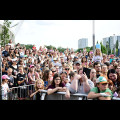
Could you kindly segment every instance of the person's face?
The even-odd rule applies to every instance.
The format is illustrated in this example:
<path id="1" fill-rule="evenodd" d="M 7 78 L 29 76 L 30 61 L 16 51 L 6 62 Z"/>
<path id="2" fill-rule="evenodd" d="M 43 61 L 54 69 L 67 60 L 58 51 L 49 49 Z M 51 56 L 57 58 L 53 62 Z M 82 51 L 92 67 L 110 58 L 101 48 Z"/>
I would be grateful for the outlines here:
<path id="1" fill-rule="evenodd" d="M 56 71 L 58 74 L 59 70 L 59 67 L 56 67 Z"/>
<path id="2" fill-rule="evenodd" d="M 23 65 L 24 64 L 23 61 L 20 61 L 20 64 Z"/>
<path id="3" fill-rule="evenodd" d="M 9 50 L 9 46 L 8 45 L 4 47 L 6 48 L 4 49 Z"/>
<path id="4" fill-rule="evenodd" d="M 101 72 L 101 68 L 100 64 L 96 65 L 95 64 L 95 68 L 96 72 Z"/>
<path id="5" fill-rule="evenodd" d="M 78 71 L 80 68 L 80 64 L 76 64 L 75 67 Z"/>
<path id="6" fill-rule="evenodd" d="M 66 83 L 68 83 L 68 78 L 65 78 L 64 81 Z"/>
<path id="7" fill-rule="evenodd" d="M 14 49 L 10 49 L 10 52 L 13 53 L 14 51 Z"/>
<path id="8" fill-rule="evenodd" d="M 52 76 L 52 71 L 50 71 L 49 74 L 49 78 L 53 77 Z"/>
<path id="9" fill-rule="evenodd" d="M 26 54 L 29 54 L 29 50 L 26 50 Z"/>
<path id="10" fill-rule="evenodd" d="M 104 56 L 103 55 L 103 59 L 106 59 L 108 57 Z"/>
<path id="11" fill-rule="evenodd" d="M 59 85 L 61 81 L 60 77 L 57 77 L 55 80 L 55 84 L 58 85 Z"/>
<path id="12" fill-rule="evenodd" d="M 99 54 L 100 54 L 100 50 L 96 50 L 96 53 Z"/>
<path id="13" fill-rule="evenodd" d="M 33 72 L 35 68 L 33 67 L 31 67 L 31 71 Z"/>
<path id="14" fill-rule="evenodd" d="M 64 62 L 64 58 L 61 58 L 61 63 Z"/>
<path id="15" fill-rule="evenodd" d="M 110 90 L 113 90 L 113 86 L 114 85 L 110 84 L 108 86 Z"/>
<path id="16" fill-rule="evenodd" d="M 65 70 L 67 73 L 68 75 L 70 71 L 70 68 L 66 67 Z"/>
<path id="17" fill-rule="evenodd" d="M 17 61 L 13 61 L 13 64 L 16 65 L 17 63 Z"/>
<path id="18" fill-rule="evenodd" d="M 113 60 L 112 63 L 113 64 L 117 61 Z"/>
<path id="19" fill-rule="evenodd" d="M 41 81 L 38 81 L 37 84 L 37 88 L 40 89 L 44 86 L 43 85 Z"/>
<path id="20" fill-rule="evenodd" d="M 99 83 L 99 85 L 98 86 L 101 91 L 103 91 L 107 89 L 108 87 L 108 83 Z"/>
<path id="21" fill-rule="evenodd" d="M 18 53 L 18 49 L 15 49 L 15 53 Z"/>
<path id="22" fill-rule="evenodd" d="M 114 65 L 113 67 L 112 63 L 109 67 L 109 69 L 114 69 Z"/>
<path id="23" fill-rule="evenodd" d="M 119 66 L 116 68 L 116 72 L 119 73 L 120 73 L 120 66 Z"/>
<path id="24" fill-rule="evenodd" d="M 109 72 L 108 71 L 107 66 L 103 66 L 102 68 L 102 72 L 105 73 Z"/>
<path id="25" fill-rule="evenodd" d="M 65 79 L 67 75 L 64 73 L 61 74 L 61 79 L 64 80 Z"/>
<path id="26" fill-rule="evenodd" d="M 23 68 L 19 68 L 19 72 L 22 73 L 23 73 Z"/>
<path id="27" fill-rule="evenodd" d="M 117 74 L 113 73 L 110 73 L 109 75 L 109 79 L 115 82 L 117 79 Z"/>
<path id="28" fill-rule="evenodd" d="M 5 79 L 5 83 L 8 83 L 8 79 Z"/>
<path id="29" fill-rule="evenodd" d="M 83 74 L 83 70 L 82 68 L 79 72 L 79 74 Z"/>
<path id="30" fill-rule="evenodd" d="M 96 70 L 94 69 L 92 69 L 90 73 L 90 76 L 91 78 L 96 77 Z"/>
<path id="31" fill-rule="evenodd" d="M 3 64 L 6 64 L 7 62 L 4 58 L 3 60 Z"/>
<path id="32" fill-rule="evenodd" d="M 12 70 L 8 70 L 7 72 L 9 76 L 12 75 Z"/>
<path id="33" fill-rule="evenodd" d="M 53 77 L 56 72 L 57 74 L 56 70 L 57 69 L 52 69 L 52 75 Z"/>
<path id="34" fill-rule="evenodd" d="M 84 56 L 83 61 L 84 62 L 86 62 L 86 58 Z"/>

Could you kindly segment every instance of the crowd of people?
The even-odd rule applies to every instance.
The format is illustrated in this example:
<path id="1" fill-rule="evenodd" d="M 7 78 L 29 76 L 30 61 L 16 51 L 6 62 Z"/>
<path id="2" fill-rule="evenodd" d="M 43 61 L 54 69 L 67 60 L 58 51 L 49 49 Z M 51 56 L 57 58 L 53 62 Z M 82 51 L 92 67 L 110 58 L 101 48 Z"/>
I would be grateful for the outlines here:
<path id="1" fill-rule="evenodd" d="M 41 94 L 41 90 L 47 90 L 47 94 L 49 95 L 55 93 L 59 91 L 62 92 L 66 92 L 65 96 L 68 100 L 69 99 L 71 94 L 79 93 L 86 94 L 88 99 L 99 100 L 112 100 L 113 96 L 115 98 L 120 98 L 120 60 L 119 56 L 117 57 L 112 54 L 108 55 L 101 52 L 101 50 L 96 48 L 94 54 L 92 50 L 88 52 L 84 47 L 83 51 L 75 52 L 72 48 L 70 49 L 67 48 L 64 52 L 60 52 L 56 49 L 48 49 L 44 46 L 40 46 L 38 50 L 37 50 L 35 45 L 30 49 L 26 49 L 26 47 L 25 46 L 21 46 L 20 43 L 14 45 L 10 39 L 10 42 L 3 47 L 1 47 L 2 61 L 2 81 L 1 85 L 2 91 L 2 99 L 5 100 L 7 99 L 6 94 L 13 90 L 12 89 L 12 88 L 22 86 L 34 84 L 34 85 L 29 88 L 30 93 L 29 96 L 31 98 L 35 96 L 35 100 L 40 100 Z M 20 94 L 20 89 L 17 95 L 18 99 L 26 98 L 27 92 L 26 93 L 26 95 L 22 96 Z M 33 87 L 35 88 L 34 92 L 32 88 Z M 25 91 L 22 91 L 22 93 L 25 92 Z M 21 88 L 24 89 L 24 87 Z"/>

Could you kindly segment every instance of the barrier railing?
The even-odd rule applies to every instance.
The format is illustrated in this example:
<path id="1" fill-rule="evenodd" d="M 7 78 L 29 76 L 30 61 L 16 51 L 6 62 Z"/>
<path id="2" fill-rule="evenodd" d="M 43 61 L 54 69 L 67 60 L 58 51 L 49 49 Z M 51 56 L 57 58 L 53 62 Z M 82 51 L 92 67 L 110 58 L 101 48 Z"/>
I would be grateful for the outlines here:
<path id="1" fill-rule="evenodd" d="M 4 94 L 4 90 L 2 90 L 2 94 L 1 97 L 2 95 L 2 100 L 32 100 L 35 98 L 30 98 L 30 94 L 31 94 L 35 91 L 34 86 L 34 84 L 29 84 L 31 85 L 27 85 L 15 87 L 10 88 L 10 92 L 9 92 L 6 94 Z"/>
<path id="2" fill-rule="evenodd" d="M 34 95 L 31 99 L 30 96 L 33 92 L 35 92 L 34 84 L 31 84 L 29 85 L 20 86 L 16 87 L 10 88 L 11 92 L 10 92 L 5 95 L 3 94 L 2 96 L 2 100 L 36 100 Z M 66 92 L 60 92 L 54 93 L 50 95 L 47 94 L 47 90 L 41 90 L 41 98 L 39 99 L 43 100 L 93 100 L 91 99 L 87 99 L 87 94 L 75 93 L 77 94 L 70 94 L 70 98 L 68 99 L 65 97 Z M 112 100 L 120 100 L 120 98 L 113 97 Z M 3 93 L 5 92 L 1 92 Z"/>
<path id="3" fill-rule="evenodd" d="M 69 99 L 65 97 L 66 92 L 57 92 L 57 93 L 54 93 L 50 95 L 47 94 L 47 90 L 41 90 L 43 96 L 42 97 L 41 100 L 88 100 L 87 98 L 87 94 L 80 94 L 80 93 L 76 93 L 76 94 L 70 94 L 70 98 Z M 90 100 L 90 99 L 89 100 Z"/>

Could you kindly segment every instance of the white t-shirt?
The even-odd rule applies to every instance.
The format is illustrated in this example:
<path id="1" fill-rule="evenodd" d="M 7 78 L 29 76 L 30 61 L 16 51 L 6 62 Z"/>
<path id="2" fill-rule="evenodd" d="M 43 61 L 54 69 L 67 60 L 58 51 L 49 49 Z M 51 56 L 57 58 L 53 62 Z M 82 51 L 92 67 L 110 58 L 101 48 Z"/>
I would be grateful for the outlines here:
<path id="1" fill-rule="evenodd" d="M 7 100 L 8 98 L 8 94 L 7 96 L 8 91 L 6 91 L 10 88 L 9 87 L 7 83 L 3 84 L 2 85 L 2 100 Z"/>
<path id="2" fill-rule="evenodd" d="M 97 62 L 101 62 L 102 59 L 103 61 L 103 57 L 99 56 L 93 56 L 93 57 L 92 61 Z"/>

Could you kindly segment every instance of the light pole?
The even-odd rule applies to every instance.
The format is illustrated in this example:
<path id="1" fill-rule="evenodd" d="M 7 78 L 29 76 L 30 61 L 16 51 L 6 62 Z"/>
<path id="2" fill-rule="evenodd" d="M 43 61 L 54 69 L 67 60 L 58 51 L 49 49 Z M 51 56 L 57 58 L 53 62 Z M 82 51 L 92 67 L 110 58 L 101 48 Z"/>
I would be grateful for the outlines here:
<path id="1" fill-rule="evenodd" d="M 93 20 L 93 53 L 95 50 L 95 20 Z"/>
<path id="2" fill-rule="evenodd" d="M 116 43 L 115 38 L 115 34 L 113 34 L 114 36 L 113 42 L 114 44 L 114 54 L 116 57 Z"/>

